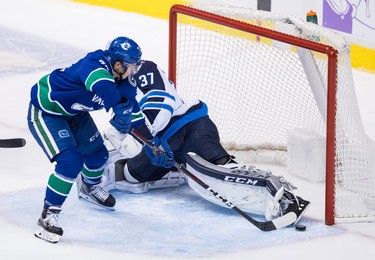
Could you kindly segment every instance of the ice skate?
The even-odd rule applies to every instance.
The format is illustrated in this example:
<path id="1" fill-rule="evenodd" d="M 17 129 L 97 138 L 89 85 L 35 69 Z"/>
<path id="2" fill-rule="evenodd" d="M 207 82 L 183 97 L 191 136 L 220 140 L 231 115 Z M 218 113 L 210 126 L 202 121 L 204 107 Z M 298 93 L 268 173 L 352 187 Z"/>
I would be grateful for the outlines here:
<path id="1" fill-rule="evenodd" d="M 293 212 L 297 215 L 297 219 L 296 220 L 293 224 L 295 225 L 306 211 L 310 204 L 310 202 L 301 198 L 301 197 L 293 195 L 293 194 L 287 191 L 286 191 L 283 196 L 280 203 L 281 205 L 282 211 L 282 215 L 284 215 L 288 213 L 289 212 Z"/>
<path id="2" fill-rule="evenodd" d="M 60 237 L 63 235 L 63 230 L 58 224 L 58 217 L 61 210 L 61 208 L 57 207 L 51 207 L 47 208 L 44 208 L 40 217 L 37 223 L 37 228 L 34 234 L 37 237 L 51 243 L 55 243 L 59 242 Z"/>
<path id="3" fill-rule="evenodd" d="M 115 206 L 116 202 L 115 198 L 99 185 L 91 185 L 87 184 L 82 180 L 82 176 L 78 176 L 76 180 L 77 190 L 79 199 L 81 198 L 92 203 L 110 210 L 115 210 L 114 206 Z"/>

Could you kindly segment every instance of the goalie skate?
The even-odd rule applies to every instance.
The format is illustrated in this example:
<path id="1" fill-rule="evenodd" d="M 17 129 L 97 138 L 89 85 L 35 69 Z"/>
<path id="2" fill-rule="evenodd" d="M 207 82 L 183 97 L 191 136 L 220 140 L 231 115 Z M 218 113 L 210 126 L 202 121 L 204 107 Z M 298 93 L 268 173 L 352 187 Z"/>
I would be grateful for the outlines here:
<path id="1" fill-rule="evenodd" d="M 310 201 L 305 200 L 298 196 L 293 196 L 295 195 L 291 193 L 286 191 L 283 196 L 280 203 L 282 208 L 282 215 L 284 215 L 290 212 L 294 212 L 297 216 L 296 220 L 293 224 L 295 225 L 299 221 L 310 205 Z"/>
<path id="2" fill-rule="evenodd" d="M 77 177 L 76 181 L 78 198 L 81 199 L 81 198 L 89 202 L 104 208 L 111 210 L 115 210 L 114 206 L 116 202 L 115 198 L 104 189 L 99 185 L 101 184 L 95 185 L 89 185 L 83 182 L 82 177 L 81 175 Z"/>
<path id="3" fill-rule="evenodd" d="M 34 233 L 35 237 L 36 237 L 51 243 L 55 243 L 59 242 L 60 237 L 63 235 L 63 231 L 61 227 L 59 227 L 57 222 L 58 216 L 59 212 L 60 214 L 61 209 L 56 207 L 51 207 L 47 209 L 43 209 L 43 211 L 37 223 L 37 228 L 35 232 Z"/>

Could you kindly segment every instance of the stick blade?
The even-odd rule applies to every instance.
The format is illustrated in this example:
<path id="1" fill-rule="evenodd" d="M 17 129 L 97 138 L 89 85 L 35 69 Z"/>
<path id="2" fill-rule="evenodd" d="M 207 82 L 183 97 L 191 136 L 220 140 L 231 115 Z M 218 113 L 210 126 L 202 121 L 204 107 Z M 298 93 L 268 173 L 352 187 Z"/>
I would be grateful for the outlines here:
<path id="1" fill-rule="evenodd" d="M 3 148 L 18 148 L 22 147 L 26 145 L 26 140 L 22 138 L 12 138 L 10 139 L 0 139 L 0 147 Z"/>
<path id="2" fill-rule="evenodd" d="M 280 217 L 273 220 L 272 221 L 275 226 L 276 229 L 279 229 L 290 225 L 296 222 L 297 218 L 297 216 L 294 212 L 290 212 Z"/>

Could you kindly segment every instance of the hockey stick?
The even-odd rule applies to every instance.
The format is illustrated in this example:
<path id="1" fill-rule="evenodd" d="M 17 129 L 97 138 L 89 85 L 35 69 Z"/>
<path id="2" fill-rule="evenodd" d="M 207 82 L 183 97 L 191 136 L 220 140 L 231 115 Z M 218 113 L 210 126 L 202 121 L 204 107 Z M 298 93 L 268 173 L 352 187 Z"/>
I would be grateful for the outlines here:
<path id="1" fill-rule="evenodd" d="M 235 211 L 251 223 L 259 229 L 263 231 L 270 231 L 279 229 L 288 226 L 292 224 L 297 220 L 297 216 L 294 212 L 290 212 L 282 216 L 269 221 L 258 221 L 253 218 L 240 209 L 231 202 L 221 195 L 200 179 L 188 170 L 181 164 L 174 162 L 173 166 L 181 172 L 185 174 L 189 177 L 199 185 L 211 193 L 221 202 L 227 206 Z M 153 149 L 155 154 L 161 154 L 166 152 L 157 147 L 150 141 L 146 139 L 139 133 L 133 129 L 132 129 L 131 133 L 140 140 L 146 145 Z"/>
<path id="2" fill-rule="evenodd" d="M 26 142 L 26 140 L 22 138 L 14 138 L 10 139 L 0 139 L 0 148 L 19 148 L 25 146 Z"/>

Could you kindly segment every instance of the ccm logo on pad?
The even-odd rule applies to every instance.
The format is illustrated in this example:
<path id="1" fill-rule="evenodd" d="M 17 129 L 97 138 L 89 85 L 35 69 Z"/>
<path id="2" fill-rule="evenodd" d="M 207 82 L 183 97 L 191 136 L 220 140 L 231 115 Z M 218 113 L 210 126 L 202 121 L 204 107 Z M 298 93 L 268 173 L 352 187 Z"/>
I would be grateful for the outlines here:
<path id="1" fill-rule="evenodd" d="M 246 178 L 230 176 L 225 176 L 224 180 L 230 182 L 232 182 L 244 184 L 256 185 L 258 181 L 259 180 L 253 180 Z"/>

